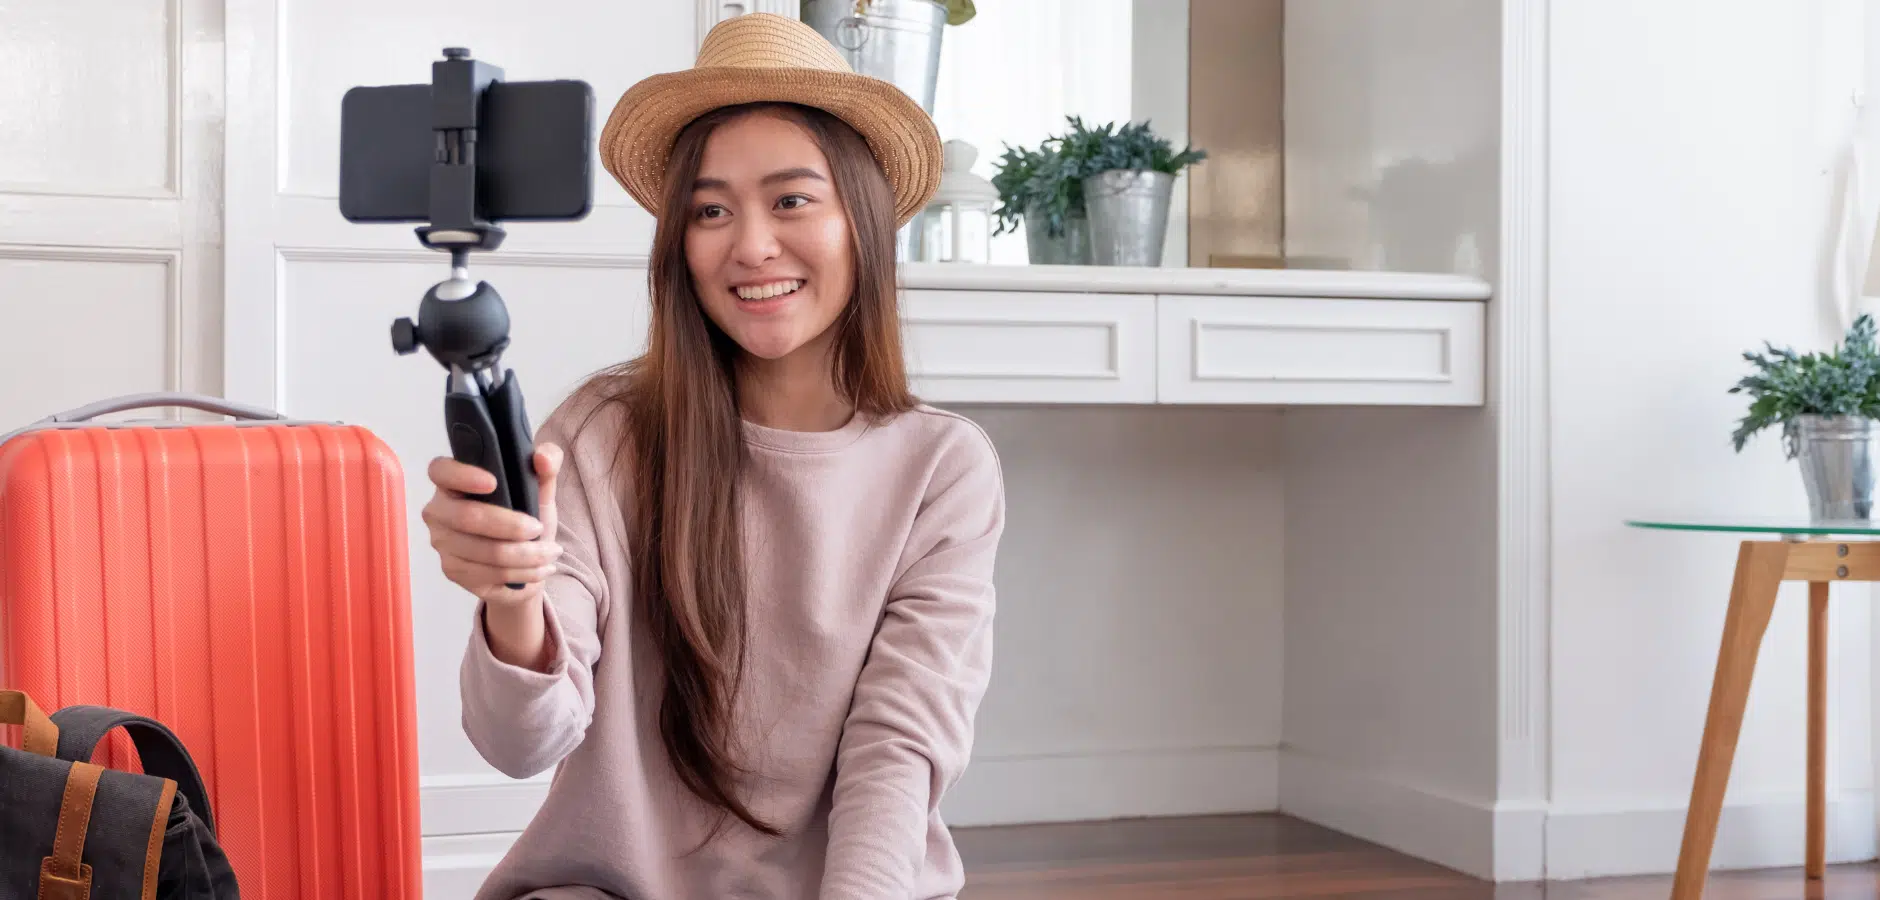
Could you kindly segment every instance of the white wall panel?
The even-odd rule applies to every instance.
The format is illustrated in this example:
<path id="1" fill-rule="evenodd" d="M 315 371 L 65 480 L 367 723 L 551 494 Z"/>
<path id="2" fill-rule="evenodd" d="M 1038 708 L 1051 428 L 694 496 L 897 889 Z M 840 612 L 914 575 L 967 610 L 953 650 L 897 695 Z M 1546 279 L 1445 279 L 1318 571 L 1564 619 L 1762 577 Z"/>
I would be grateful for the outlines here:
<path id="1" fill-rule="evenodd" d="M 88 194 L 166 194 L 174 189 L 178 24 L 180 0 L 16 0 L 0 8 L 0 86 L 0 191 L 36 190 Z"/>
<path id="2" fill-rule="evenodd" d="M 65 252 L 34 256 L 0 247 L 0 322 L 4 322 L 7 390 L 0 390 L 0 431 L 6 431 L 42 417 L 110 395 L 167 389 L 172 385 L 175 357 L 173 256 L 163 253 L 117 254 L 94 252 Z"/>
<path id="3" fill-rule="evenodd" d="M 418 684 L 421 767 L 426 776 L 492 772 L 463 737 L 459 721 L 457 669 L 468 633 L 471 598 L 443 578 L 419 513 L 432 492 L 424 470 L 431 458 L 449 453 L 441 418 L 445 371 L 423 351 L 407 357 L 393 353 L 388 328 L 398 316 L 414 316 L 424 290 L 446 272 L 426 254 L 384 257 L 335 253 L 291 253 L 286 261 L 283 291 L 285 410 L 297 417 L 341 420 L 368 426 L 395 450 L 406 470 Z M 584 375 L 637 353 L 645 328 L 644 269 L 604 265 L 582 266 L 575 259 L 555 265 L 487 265 L 475 272 L 499 288 L 511 308 L 513 344 L 505 359 L 523 381 L 531 425 L 536 426 Z M 458 829 L 487 830 L 476 823 L 458 823 Z"/>
<path id="4" fill-rule="evenodd" d="M 1279 413 L 1251 409 L 1077 408 L 1038 409 L 952 405 L 985 427 L 999 450 L 1006 477 L 1008 524 L 999 559 L 996 667 L 979 718 L 974 762 L 947 808 L 948 820 L 961 824 L 1088 815 L 1105 816 L 1271 807 L 1271 778 L 1223 786 L 1172 777 L 1170 771 L 1268 773 L 1280 736 L 1283 502 Z"/>

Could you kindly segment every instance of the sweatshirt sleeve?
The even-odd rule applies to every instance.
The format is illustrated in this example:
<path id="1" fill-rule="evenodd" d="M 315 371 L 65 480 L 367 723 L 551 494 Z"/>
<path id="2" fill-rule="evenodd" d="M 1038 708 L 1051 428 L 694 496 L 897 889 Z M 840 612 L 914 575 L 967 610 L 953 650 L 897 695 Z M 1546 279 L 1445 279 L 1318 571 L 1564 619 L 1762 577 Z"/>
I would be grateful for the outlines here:
<path id="1" fill-rule="evenodd" d="M 1004 522 L 1003 480 L 992 444 L 976 427 L 937 472 L 924 509 L 917 514 L 908 553 L 915 560 L 894 584 L 858 682 L 838 750 L 828 847 L 820 900 L 903 900 L 910 897 L 926 854 L 929 817 L 964 770 L 971 753 L 974 719 L 989 678 L 993 647 L 994 561 Z"/>
<path id="2" fill-rule="evenodd" d="M 545 672 L 509 664 L 494 657 L 485 630 L 485 602 L 478 602 L 468 645 L 459 671 L 463 726 L 468 739 L 488 763 L 511 778 L 528 778 L 557 764 L 581 743 L 594 711 L 593 670 L 600 656 L 599 624 L 609 599 L 597 545 L 594 510 L 604 509 L 605 459 L 589 459 L 573 444 L 566 406 L 552 414 L 537 434 L 537 443 L 557 443 L 565 454 L 555 493 L 557 519 L 556 539 L 564 549 L 554 572 L 544 581 L 546 633 L 551 655 Z"/>

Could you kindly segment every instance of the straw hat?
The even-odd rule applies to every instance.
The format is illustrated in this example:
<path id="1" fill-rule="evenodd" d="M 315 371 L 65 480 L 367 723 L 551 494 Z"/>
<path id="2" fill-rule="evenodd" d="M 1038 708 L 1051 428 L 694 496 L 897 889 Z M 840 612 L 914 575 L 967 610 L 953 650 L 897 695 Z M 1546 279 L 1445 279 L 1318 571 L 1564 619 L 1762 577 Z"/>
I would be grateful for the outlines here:
<path id="1" fill-rule="evenodd" d="M 692 69 L 653 75 L 633 85 L 619 99 L 600 135 L 599 148 L 603 164 L 638 203 L 650 211 L 659 210 L 668 155 L 679 132 L 694 119 L 716 108 L 756 101 L 782 101 L 820 108 L 847 122 L 864 137 L 892 187 L 898 224 L 904 224 L 922 208 L 937 188 L 942 170 L 942 147 L 934 122 L 915 101 L 890 82 L 856 74 L 825 37 L 798 19 L 767 13 L 748 13 L 723 20 L 706 35 Z"/>

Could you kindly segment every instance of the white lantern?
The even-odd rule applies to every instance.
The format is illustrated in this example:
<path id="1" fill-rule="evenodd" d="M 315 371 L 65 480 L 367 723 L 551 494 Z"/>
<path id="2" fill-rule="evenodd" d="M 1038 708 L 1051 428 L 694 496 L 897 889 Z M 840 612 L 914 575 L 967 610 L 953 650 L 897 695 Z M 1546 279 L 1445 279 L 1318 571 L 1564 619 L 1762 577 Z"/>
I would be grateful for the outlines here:
<path id="1" fill-rule="evenodd" d="M 944 169 L 937 192 L 921 213 L 917 260 L 929 262 L 985 262 L 989 261 L 994 209 L 998 199 L 998 191 L 988 180 L 973 174 L 970 170 L 977 157 L 977 149 L 965 141 L 949 140 L 943 146 Z"/>

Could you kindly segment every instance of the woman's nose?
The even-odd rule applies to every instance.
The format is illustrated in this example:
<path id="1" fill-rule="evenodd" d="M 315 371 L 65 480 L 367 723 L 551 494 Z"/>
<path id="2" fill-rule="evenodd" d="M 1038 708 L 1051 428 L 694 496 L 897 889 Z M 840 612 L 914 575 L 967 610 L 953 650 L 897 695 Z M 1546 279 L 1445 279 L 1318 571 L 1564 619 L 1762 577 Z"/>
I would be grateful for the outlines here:
<path id="1" fill-rule="evenodd" d="M 734 261 L 745 267 L 756 268 L 779 255 L 779 246 L 775 232 L 768 219 L 761 217 L 747 217 L 738 225 L 739 229 L 733 249 Z"/>

